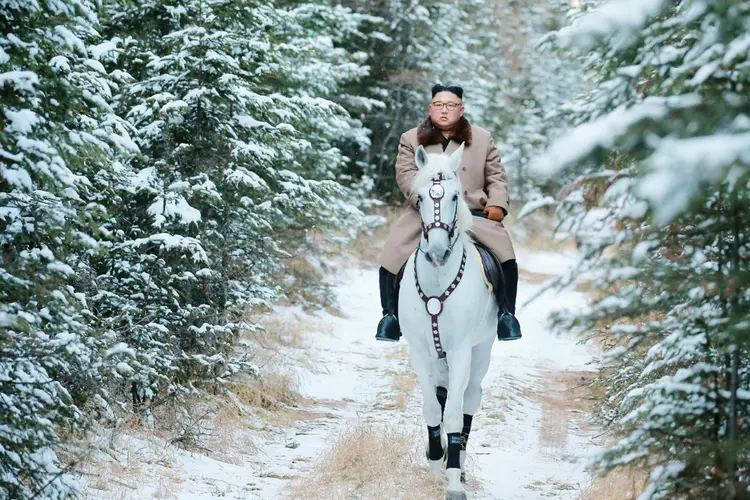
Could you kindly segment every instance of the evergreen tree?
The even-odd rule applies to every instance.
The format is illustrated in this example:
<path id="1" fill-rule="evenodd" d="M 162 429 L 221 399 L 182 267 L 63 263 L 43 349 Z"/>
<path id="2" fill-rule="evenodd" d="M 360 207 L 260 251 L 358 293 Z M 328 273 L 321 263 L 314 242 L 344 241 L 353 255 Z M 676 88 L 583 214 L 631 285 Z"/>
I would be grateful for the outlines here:
<path id="1" fill-rule="evenodd" d="M 581 124 L 554 144 L 535 164 L 535 171 L 576 177 L 560 207 L 564 219 L 578 218 L 585 258 L 582 269 L 596 272 L 599 300 L 580 315 L 566 316 L 560 327 L 602 330 L 613 336 L 609 362 L 600 381 L 609 392 L 603 410 L 622 438 L 596 460 L 601 471 L 637 464 L 650 472 L 650 484 L 640 498 L 745 498 L 750 490 L 748 449 L 750 426 L 748 344 L 750 330 L 749 255 L 750 120 L 748 36 L 750 1 L 703 2 L 699 0 L 626 2 L 608 1 L 558 33 L 558 41 L 583 48 L 589 73 L 595 75 L 594 88 L 579 104 L 576 118 Z"/>
<path id="2" fill-rule="evenodd" d="M 0 282 L 0 421 L 0 497 L 27 498 L 40 494 L 46 498 L 64 498 L 75 491 L 74 483 L 59 463 L 54 449 L 61 446 L 61 434 L 83 430 L 86 420 L 81 408 L 95 393 L 104 361 L 99 355 L 107 342 L 98 335 L 80 282 L 87 273 L 88 256 L 99 251 L 95 230 L 102 217 L 99 195 L 117 175 L 111 164 L 116 151 L 133 149 L 125 126 L 113 113 L 107 102 L 114 87 L 88 43 L 95 39 L 97 21 L 94 3 L 83 0 L 74 2 L 14 2 L 0 6 L 0 107 L 3 112 L 0 140 L 0 223 L 3 253 Z"/>
<path id="3" fill-rule="evenodd" d="M 278 298 L 279 288 L 273 283 L 284 270 L 281 258 L 300 247 L 311 227 L 354 228 L 362 218 L 348 191 L 337 182 L 344 158 L 334 144 L 340 137 L 357 135 L 344 109 L 329 99 L 341 86 L 367 73 L 359 55 L 351 55 L 334 44 L 336 36 L 356 30 L 358 18 L 346 10 L 313 3 L 281 9 L 263 2 L 179 1 L 161 3 L 131 2 L 124 10 L 118 2 L 110 5 L 109 33 L 120 48 L 119 59 L 135 80 L 125 87 L 117 108 L 137 129 L 136 140 L 143 154 L 129 163 L 136 173 L 122 191 L 110 230 L 113 240 L 108 265 L 99 276 L 99 309 L 110 319 L 109 328 L 136 352 L 128 379 L 143 397 L 151 398 L 159 391 L 190 390 L 197 380 L 217 380 L 242 366 L 229 358 L 246 306 Z M 136 25 L 141 32 L 138 38 L 128 35 Z"/>

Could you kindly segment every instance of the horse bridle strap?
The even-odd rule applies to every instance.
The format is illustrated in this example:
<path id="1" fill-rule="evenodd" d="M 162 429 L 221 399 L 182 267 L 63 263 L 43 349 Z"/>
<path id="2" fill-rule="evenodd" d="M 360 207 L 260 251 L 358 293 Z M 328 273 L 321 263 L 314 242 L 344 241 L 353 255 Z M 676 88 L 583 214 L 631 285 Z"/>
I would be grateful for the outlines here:
<path id="1" fill-rule="evenodd" d="M 434 344 L 439 358 L 445 358 L 446 354 L 442 348 L 439 332 L 438 323 L 438 316 L 442 313 L 444 302 L 456 288 L 460 282 L 464 273 L 467 255 L 464 247 L 460 268 L 456 277 L 444 292 L 439 296 L 428 297 L 424 292 L 420 286 L 417 274 L 417 259 L 414 260 L 414 273 L 417 290 L 420 297 L 425 304 L 426 309 L 431 318 L 431 326 Z"/>
<path id="2" fill-rule="evenodd" d="M 452 239 L 455 232 L 457 221 L 457 217 L 455 215 L 451 225 L 441 221 L 441 216 L 440 201 L 445 193 L 444 189 L 440 182 L 445 179 L 444 178 L 442 173 L 438 173 L 438 175 L 432 179 L 433 184 L 430 188 L 429 193 L 430 197 L 433 201 L 434 221 L 426 225 L 423 220 L 422 222 L 423 234 L 426 240 L 428 231 L 434 228 L 442 228 L 448 230 L 449 238 Z"/>

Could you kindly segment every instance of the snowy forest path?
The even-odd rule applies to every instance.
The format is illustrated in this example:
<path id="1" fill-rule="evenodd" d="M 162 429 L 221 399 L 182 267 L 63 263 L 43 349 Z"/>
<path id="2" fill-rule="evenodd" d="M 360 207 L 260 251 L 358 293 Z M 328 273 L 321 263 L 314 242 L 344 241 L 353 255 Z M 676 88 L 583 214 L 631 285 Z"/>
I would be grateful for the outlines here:
<path id="1" fill-rule="evenodd" d="M 524 307 L 525 302 L 540 290 L 540 281 L 563 262 L 572 262 L 572 256 L 537 251 L 520 260 L 519 317 L 524 329 L 524 338 L 516 342 L 495 344 L 491 368 L 484 382 L 484 398 L 470 438 L 468 472 L 471 498 L 494 499 L 577 498 L 590 482 L 581 462 L 596 447 L 593 443 L 594 431 L 587 412 L 587 390 L 583 385 L 596 367 L 589 362 L 597 355 L 594 347 L 579 344 L 576 336 L 554 336 L 547 327 L 547 318 L 554 309 L 579 307 L 585 303 L 585 295 L 576 291 L 547 292 Z M 380 317 L 376 269 L 354 269 L 343 275 L 337 288 L 339 304 L 346 317 L 329 317 L 323 322 L 331 326 L 330 334 L 316 338 L 317 363 L 327 368 L 326 373 L 306 375 L 302 389 L 307 397 L 325 402 L 339 401 L 338 405 L 325 409 L 338 417 L 317 423 L 313 431 L 304 422 L 295 452 L 314 460 L 309 471 L 296 480 L 296 487 L 289 489 L 282 485 L 269 497 L 292 498 L 378 498 L 366 485 L 352 485 L 352 476 L 358 476 L 365 482 L 379 480 L 373 464 L 363 465 L 360 461 L 394 460 L 385 452 L 348 457 L 368 437 L 399 443 L 402 437 L 410 448 L 400 452 L 411 454 L 416 475 L 423 468 L 424 438 L 420 390 L 409 365 L 407 344 L 383 344 L 374 340 L 373 329 Z M 418 492 L 405 493 L 397 482 L 391 494 L 398 498 L 409 498 Z M 275 467 L 289 467 L 282 457 L 274 457 Z M 322 487 L 316 477 L 335 483 Z M 385 474 L 392 467 L 384 464 Z M 400 474 L 395 465 L 391 473 Z M 424 498 L 432 498 L 426 491 Z"/>
<path id="2" fill-rule="evenodd" d="M 386 344 L 374 340 L 374 329 L 380 317 L 377 268 L 355 266 L 337 276 L 336 292 L 340 314 L 324 312 L 310 314 L 297 307 L 280 308 L 272 314 L 305 330 L 303 343 L 280 353 L 284 364 L 294 368 L 302 397 L 293 410 L 295 418 L 242 416 L 256 431 L 251 432 L 252 447 L 235 455 L 181 450 L 158 439 L 123 434 L 118 440 L 117 463 L 125 472 L 105 474 L 91 476 L 85 498 L 111 498 L 117 489 L 117 498 L 242 499 L 443 499 L 443 486 L 428 476 L 424 457 L 425 432 L 421 409 L 421 393 L 410 365 L 406 343 Z M 552 310 L 580 307 L 587 297 L 578 291 L 548 291 L 526 305 L 529 298 L 537 294 L 547 278 L 573 260 L 572 255 L 555 252 L 519 251 L 520 282 L 518 306 L 524 337 L 518 341 L 494 344 L 490 369 L 483 383 L 484 395 L 471 432 L 467 470 L 469 499 L 577 499 L 590 483 L 582 461 L 597 448 L 594 438 L 598 431 L 590 423 L 586 382 L 593 374 L 596 347 L 579 344 L 577 337 L 551 334 L 546 322 Z M 150 481 L 139 480 L 149 474 Z"/>

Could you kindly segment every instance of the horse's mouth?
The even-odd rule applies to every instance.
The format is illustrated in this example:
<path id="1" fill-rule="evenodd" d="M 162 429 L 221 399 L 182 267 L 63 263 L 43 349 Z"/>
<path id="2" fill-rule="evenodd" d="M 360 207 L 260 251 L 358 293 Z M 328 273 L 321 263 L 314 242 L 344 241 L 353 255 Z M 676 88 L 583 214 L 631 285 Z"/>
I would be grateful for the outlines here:
<path id="1" fill-rule="evenodd" d="M 447 249 L 441 259 L 431 252 L 426 254 L 428 261 L 436 268 L 441 266 L 445 264 L 448 260 L 451 254 L 451 249 Z"/>

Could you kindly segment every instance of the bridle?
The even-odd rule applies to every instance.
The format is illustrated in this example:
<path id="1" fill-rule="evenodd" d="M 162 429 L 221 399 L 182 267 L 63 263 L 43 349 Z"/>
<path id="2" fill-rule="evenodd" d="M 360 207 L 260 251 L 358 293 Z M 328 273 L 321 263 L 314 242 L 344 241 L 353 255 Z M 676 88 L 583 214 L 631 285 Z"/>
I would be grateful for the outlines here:
<path id="1" fill-rule="evenodd" d="M 425 304 L 426 310 L 431 319 L 431 326 L 434 345 L 439 358 L 445 358 L 446 354 L 442 347 L 438 326 L 438 318 L 444 307 L 444 302 L 456 288 L 462 279 L 466 262 L 466 250 L 464 247 L 461 262 L 457 275 L 445 291 L 439 296 L 428 297 L 420 286 L 417 273 L 417 259 L 414 260 L 414 276 L 418 294 Z M 451 224 L 444 223 L 440 219 L 440 201 L 446 192 L 441 184 L 444 179 L 443 173 L 439 173 L 436 177 L 432 179 L 433 184 L 430 188 L 429 193 L 430 197 L 433 201 L 434 213 L 434 221 L 426 225 L 422 219 L 423 235 L 427 241 L 427 231 L 434 228 L 443 228 L 447 230 L 451 241 L 449 249 L 452 250 L 458 238 L 454 239 L 457 223 L 458 207 Z"/>
<path id="2" fill-rule="evenodd" d="M 433 184 L 429 190 L 429 195 L 433 202 L 434 220 L 428 224 L 425 224 L 423 219 L 421 222 L 423 235 L 426 241 L 428 238 L 428 231 L 434 228 L 442 228 L 447 230 L 451 244 L 451 251 L 455 242 L 453 238 L 456 230 L 458 210 L 457 210 L 451 223 L 449 224 L 441 221 L 441 217 L 440 200 L 444 197 L 445 191 L 441 183 L 445 179 L 442 172 L 432 179 Z"/>

